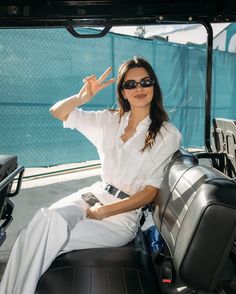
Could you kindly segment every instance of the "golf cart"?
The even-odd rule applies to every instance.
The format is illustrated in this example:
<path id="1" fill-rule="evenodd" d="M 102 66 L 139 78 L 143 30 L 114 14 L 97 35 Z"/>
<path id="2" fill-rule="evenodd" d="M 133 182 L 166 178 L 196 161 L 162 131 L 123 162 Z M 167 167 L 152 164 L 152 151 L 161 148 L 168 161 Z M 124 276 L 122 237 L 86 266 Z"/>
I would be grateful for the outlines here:
<path id="1" fill-rule="evenodd" d="M 236 21 L 236 1 L 181 1 L 175 0 L 157 1 L 84 1 L 5 1 L 0 4 L 0 28 L 8 29 L 15 28 L 66 28 L 75 38 L 95 38 L 105 36 L 113 26 L 152 25 L 175 23 L 201 23 L 207 30 L 207 53 L 205 107 L 205 151 L 194 154 L 182 149 L 175 153 L 165 175 L 160 193 L 150 208 L 155 225 L 144 232 L 140 229 L 134 240 L 125 246 L 117 248 L 99 248 L 75 251 L 64 254 L 57 258 L 39 281 L 36 294 L 58 293 L 93 293 L 97 294 L 154 293 L 236 293 L 236 251 L 235 247 L 236 231 L 236 184 L 235 180 L 236 156 L 236 125 L 234 120 L 214 118 L 212 125 L 211 123 L 212 44 L 213 38 L 211 23 Z M 105 28 L 96 34 L 81 34 L 75 27 L 92 27 L 102 26 Z M 211 161 L 210 166 L 203 165 L 202 161 L 207 158 Z"/>

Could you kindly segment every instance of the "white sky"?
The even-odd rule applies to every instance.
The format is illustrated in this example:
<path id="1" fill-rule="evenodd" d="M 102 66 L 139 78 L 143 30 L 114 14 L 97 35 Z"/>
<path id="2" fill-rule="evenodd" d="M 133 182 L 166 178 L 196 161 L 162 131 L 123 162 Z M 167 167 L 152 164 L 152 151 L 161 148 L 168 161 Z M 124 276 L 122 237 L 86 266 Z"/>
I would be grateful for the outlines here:
<path id="1" fill-rule="evenodd" d="M 198 44 L 202 44 L 206 42 L 207 35 L 205 27 L 199 24 L 181 25 L 172 25 L 170 24 L 168 25 L 145 26 L 146 32 L 145 37 L 149 37 L 155 35 L 163 37 L 168 37 L 169 41 L 184 44 L 189 42 Z M 131 35 L 135 35 L 136 26 L 131 26 L 129 27 L 115 27 L 110 31 L 122 34 Z M 214 37 L 217 35 L 229 25 L 229 23 L 218 23 L 216 24 L 212 24 Z"/>

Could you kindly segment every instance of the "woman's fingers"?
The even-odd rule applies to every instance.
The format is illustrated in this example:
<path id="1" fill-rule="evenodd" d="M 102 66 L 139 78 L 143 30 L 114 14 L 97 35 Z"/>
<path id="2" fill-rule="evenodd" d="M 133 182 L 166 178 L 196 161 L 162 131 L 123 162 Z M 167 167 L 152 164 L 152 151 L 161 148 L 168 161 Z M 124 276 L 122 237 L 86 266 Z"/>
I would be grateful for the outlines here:
<path id="1" fill-rule="evenodd" d="M 83 82 L 86 83 L 87 81 L 96 80 L 96 76 L 94 73 L 93 75 L 86 77 L 83 79 Z"/>
<path id="2" fill-rule="evenodd" d="M 113 78 L 112 78 L 109 80 L 105 82 L 104 81 L 111 72 L 112 71 L 112 67 L 109 67 L 99 78 L 98 80 L 100 84 L 100 90 L 105 88 L 111 84 L 114 83 L 115 79 Z"/>
<path id="3" fill-rule="evenodd" d="M 104 89 L 105 88 L 111 84 L 114 83 L 115 79 L 116 78 L 113 78 L 101 84 L 100 85 L 100 89 Z"/>
<path id="4" fill-rule="evenodd" d="M 107 81 L 105 81 L 105 80 L 112 70 L 112 67 L 109 67 L 99 78 L 98 80 L 95 74 L 94 74 L 83 79 L 84 85 L 81 90 L 81 93 L 87 97 L 86 99 L 91 100 L 91 99 L 96 93 L 105 88 L 111 84 L 114 83 L 115 79 L 113 78 L 112 78 Z"/>
<path id="5" fill-rule="evenodd" d="M 111 72 L 112 71 L 112 67 L 110 67 L 98 78 L 100 79 L 97 79 L 95 74 L 92 75 L 84 78 L 83 81 L 84 83 L 94 81 L 98 81 L 100 85 L 103 82 Z M 108 81 L 109 83 L 107 84 L 109 84 L 111 83 L 109 82 L 114 80 L 112 79 Z"/>
<path id="6" fill-rule="evenodd" d="M 99 78 L 98 80 L 100 83 L 104 81 L 111 72 L 112 71 L 112 67 L 109 67 Z"/>

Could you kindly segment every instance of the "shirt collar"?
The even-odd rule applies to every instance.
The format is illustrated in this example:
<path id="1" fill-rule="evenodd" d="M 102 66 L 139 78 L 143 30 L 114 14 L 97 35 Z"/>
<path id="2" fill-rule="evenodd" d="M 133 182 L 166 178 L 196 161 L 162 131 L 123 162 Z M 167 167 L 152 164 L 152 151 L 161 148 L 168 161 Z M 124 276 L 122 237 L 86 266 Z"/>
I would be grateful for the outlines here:
<path id="1" fill-rule="evenodd" d="M 149 115 L 141 121 L 138 125 L 137 127 L 137 131 L 140 131 L 148 128 L 151 122 L 150 116 Z"/>
<path id="2" fill-rule="evenodd" d="M 138 125 L 136 131 L 141 131 L 148 128 L 151 122 L 150 116 L 148 116 L 142 120 Z M 128 124 L 129 119 L 130 115 L 131 112 L 129 111 L 130 112 L 126 112 L 121 119 L 121 130 L 124 131 L 124 130 Z"/>

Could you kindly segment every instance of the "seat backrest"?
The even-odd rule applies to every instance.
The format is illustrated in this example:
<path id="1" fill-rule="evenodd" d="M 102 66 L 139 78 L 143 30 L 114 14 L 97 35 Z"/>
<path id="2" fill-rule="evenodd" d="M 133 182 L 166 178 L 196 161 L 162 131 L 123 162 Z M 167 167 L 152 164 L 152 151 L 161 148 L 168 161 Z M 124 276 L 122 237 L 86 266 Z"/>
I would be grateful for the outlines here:
<path id="1" fill-rule="evenodd" d="M 164 217 L 166 207 L 171 196 L 172 192 L 176 185 L 178 181 L 186 171 L 187 170 L 193 166 L 198 164 L 198 159 L 192 154 L 188 152 L 183 149 L 179 149 L 173 156 L 171 162 L 168 167 L 163 181 L 162 187 L 165 189 L 161 189 L 160 193 L 158 195 L 158 202 L 154 203 L 156 211 L 155 212 L 154 216 L 158 216 L 155 219 L 155 223 L 159 230 Z"/>
<path id="2" fill-rule="evenodd" d="M 236 121 L 231 119 L 220 118 L 217 118 L 213 119 L 213 125 L 214 129 L 213 133 L 215 146 L 217 152 L 224 153 L 225 153 L 226 156 L 229 164 L 233 174 L 236 176 Z M 229 176 L 233 176 L 230 173 Z"/>
<path id="3" fill-rule="evenodd" d="M 221 119 L 214 118 L 213 121 L 213 130 L 212 134 L 214 142 L 213 142 L 214 144 L 213 145 L 215 150 L 213 151 L 220 153 L 224 153 L 225 151 L 225 144 L 224 131 L 224 127 L 225 129 L 224 123 L 222 123 Z"/>
<path id="4" fill-rule="evenodd" d="M 232 180 L 213 168 L 198 165 L 196 161 L 192 155 L 180 150 L 174 155 L 167 171 L 159 194 L 155 201 L 153 219 L 166 243 L 172 256 L 174 267 L 178 275 L 187 285 L 196 289 L 200 289 L 210 291 L 214 290 L 226 260 L 232 247 L 233 243 L 236 238 L 236 183 Z"/>

